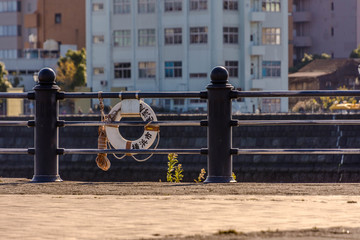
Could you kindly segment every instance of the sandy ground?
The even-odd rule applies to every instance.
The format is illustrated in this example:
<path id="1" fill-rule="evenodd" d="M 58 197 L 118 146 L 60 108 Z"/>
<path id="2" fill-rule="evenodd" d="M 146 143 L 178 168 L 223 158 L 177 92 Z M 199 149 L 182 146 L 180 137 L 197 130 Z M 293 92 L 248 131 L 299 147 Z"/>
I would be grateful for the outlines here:
<path id="1" fill-rule="evenodd" d="M 91 182 L 31 183 L 26 179 L 0 178 L 0 239 L 194 239 L 237 239 L 306 240 L 325 239 L 329 240 L 342 239 L 360 240 L 360 203 L 359 184 L 276 184 L 242 183 L 227 184 L 159 183 L 148 182 L 134 183 L 109 182 L 107 183 Z"/>

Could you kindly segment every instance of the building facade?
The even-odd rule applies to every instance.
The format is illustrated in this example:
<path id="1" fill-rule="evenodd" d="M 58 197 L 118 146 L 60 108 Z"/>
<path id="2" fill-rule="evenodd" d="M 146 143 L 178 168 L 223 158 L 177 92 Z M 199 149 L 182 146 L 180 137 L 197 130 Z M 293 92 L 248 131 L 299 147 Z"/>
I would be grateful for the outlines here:
<path id="1" fill-rule="evenodd" d="M 87 67 L 88 86 L 94 91 L 117 91 L 121 89 L 131 91 L 195 91 L 204 90 L 209 83 L 209 74 L 212 68 L 219 65 L 225 66 L 229 72 L 229 81 L 236 89 L 247 90 L 288 90 L 288 9 L 287 0 L 136 0 L 88 0 L 86 4 L 86 29 Z M 235 110 L 246 112 L 254 112 L 258 109 L 264 112 L 274 112 L 287 111 L 287 99 L 246 99 L 237 103 Z M 179 111 L 199 110 L 207 104 L 199 99 L 150 100 L 151 104 Z"/>
<path id="2" fill-rule="evenodd" d="M 31 90 L 34 85 L 34 76 L 42 67 L 51 67 L 56 69 L 57 65 L 57 61 L 60 55 L 64 55 L 68 49 L 77 49 L 85 47 L 85 0 L 78 0 L 74 1 L 68 0 L 0 0 L 0 61 L 4 62 L 9 74 L 10 79 L 16 77 L 21 79 L 20 86 L 23 86 L 25 91 Z"/>
<path id="3" fill-rule="evenodd" d="M 332 56 L 332 58 L 346 58 L 350 56 L 351 51 L 358 47 L 360 43 L 360 0 L 320 0 L 316 1 L 312 0 L 293 0 L 292 12 L 293 22 L 294 50 L 293 58 L 295 62 L 302 60 L 304 53 L 313 54 L 317 54 L 326 53 Z"/>

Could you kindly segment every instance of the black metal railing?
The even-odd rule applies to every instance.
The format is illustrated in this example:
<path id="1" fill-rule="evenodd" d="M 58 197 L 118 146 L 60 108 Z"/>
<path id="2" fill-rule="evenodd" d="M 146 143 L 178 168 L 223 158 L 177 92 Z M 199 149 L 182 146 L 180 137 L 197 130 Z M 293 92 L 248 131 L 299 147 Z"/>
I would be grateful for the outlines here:
<path id="1" fill-rule="evenodd" d="M 70 154 L 92 154 L 105 153 L 128 154 L 166 154 L 170 153 L 189 154 L 202 154 L 207 155 L 207 168 L 208 175 L 205 183 L 235 182 L 232 176 L 232 155 L 253 154 L 360 154 L 360 149 L 246 149 L 232 148 L 232 128 L 241 126 L 272 125 L 358 125 L 360 120 L 232 120 L 232 99 L 262 97 L 296 97 L 319 96 L 360 96 L 360 91 L 270 91 L 258 92 L 233 90 L 233 86 L 228 81 L 228 71 L 223 67 L 215 67 L 211 73 L 211 83 L 207 86 L 206 91 L 194 92 L 157 92 L 153 93 L 139 92 L 104 92 L 100 94 L 102 98 L 136 99 L 145 98 L 198 98 L 207 100 L 207 119 L 202 121 L 152 121 L 152 125 L 163 126 L 196 126 L 207 127 L 207 148 L 199 149 L 69 149 L 59 148 L 59 136 L 58 131 L 60 127 L 97 126 L 115 125 L 120 126 L 145 126 L 149 122 L 129 121 L 122 121 L 109 123 L 100 121 L 59 121 L 59 101 L 64 99 L 77 98 L 98 98 L 99 93 L 81 93 L 77 92 L 71 93 L 61 92 L 55 81 L 56 76 L 54 71 L 49 68 L 45 68 L 40 71 L 38 77 L 39 81 L 32 92 L 24 93 L 0 93 L 0 98 L 25 98 L 35 101 L 35 119 L 28 121 L 0 121 L 0 126 L 23 126 L 34 127 L 34 148 L 25 149 L 21 148 L 0 148 L 0 154 L 34 154 L 34 171 L 33 182 L 44 182 L 61 181 L 59 173 L 59 155 Z"/>

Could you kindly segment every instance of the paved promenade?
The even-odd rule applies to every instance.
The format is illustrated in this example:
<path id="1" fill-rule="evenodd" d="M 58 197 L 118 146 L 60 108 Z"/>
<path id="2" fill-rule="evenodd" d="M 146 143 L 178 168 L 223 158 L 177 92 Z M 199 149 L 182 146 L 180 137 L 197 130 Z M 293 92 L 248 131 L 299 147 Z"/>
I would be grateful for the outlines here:
<path id="1" fill-rule="evenodd" d="M 360 203 L 359 184 L 267 184 L 245 183 L 224 184 L 160 183 L 116 183 L 70 182 L 33 184 L 27 179 L 0 179 L 0 239 L 150 239 L 154 238 L 167 239 L 178 239 L 193 236 L 185 239 L 270 239 L 274 240 L 297 239 L 301 240 L 324 239 L 360 239 Z M 222 234 L 218 236 L 219 231 L 223 233 L 236 233 L 237 235 Z"/>

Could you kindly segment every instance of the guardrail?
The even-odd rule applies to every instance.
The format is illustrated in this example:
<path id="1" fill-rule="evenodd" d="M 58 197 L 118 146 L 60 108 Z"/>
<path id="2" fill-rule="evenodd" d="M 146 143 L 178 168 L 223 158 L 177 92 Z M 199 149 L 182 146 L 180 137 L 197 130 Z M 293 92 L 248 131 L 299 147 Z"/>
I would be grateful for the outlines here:
<path id="1" fill-rule="evenodd" d="M 207 148 L 199 149 L 67 149 L 59 148 L 59 127 L 94 126 L 105 126 L 109 125 L 126 126 L 145 126 L 149 122 L 133 121 L 122 121 L 109 123 L 101 121 L 84 122 L 80 121 L 59 121 L 59 100 L 71 98 L 98 98 L 98 93 L 83 93 L 77 92 L 71 93 L 61 92 L 55 81 L 56 75 L 52 69 L 46 68 L 40 70 L 38 77 L 39 81 L 32 92 L 24 93 L 0 93 L 0 98 L 26 98 L 35 101 L 35 119 L 28 121 L 0 121 L 0 126 L 23 126 L 34 127 L 34 148 L 25 149 L 21 148 L 8 149 L 0 147 L 0 154 L 34 154 L 34 174 L 32 182 L 45 182 L 62 181 L 59 174 L 59 155 L 68 154 L 92 154 L 107 153 L 130 154 L 166 154 L 170 153 L 189 154 L 202 154 L 207 155 L 207 168 L 208 175 L 204 183 L 222 183 L 235 182 L 232 176 L 232 156 L 247 154 L 360 154 L 360 149 L 240 149 L 232 147 L 232 128 L 240 126 L 271 125 L 358 125 L 360 120 L 236 120 L 232 119 L 231 103 L 233 99 L 250 97 L 288 97 L 321 96 L 360 96 L 360 91 L 270 91 L 258 92 L 233 90 L 233 86 L 228 81 L 228 71 L 223 67 L 215 67 L 211 73 L 211 83 L 206 87 L 207 91 L 195 92 L 123 92 L 119 93 L 109 92 L 100 93 L 102 98 L 136 99 L 145 98 L 199 98 L 207 100 L 207 119 L 202 121 L 154 121 L 150 124 L 161 126 L 196 126 L 207 127 Z"/>

